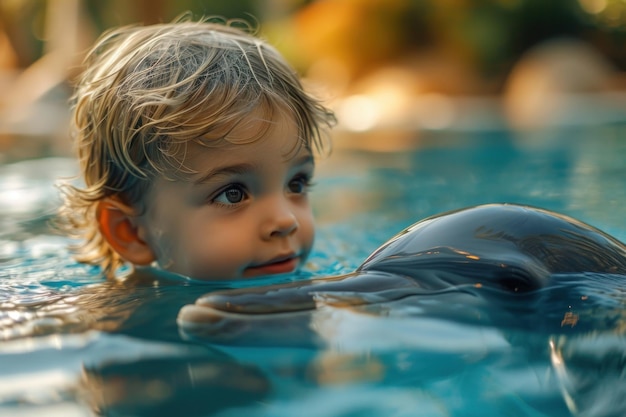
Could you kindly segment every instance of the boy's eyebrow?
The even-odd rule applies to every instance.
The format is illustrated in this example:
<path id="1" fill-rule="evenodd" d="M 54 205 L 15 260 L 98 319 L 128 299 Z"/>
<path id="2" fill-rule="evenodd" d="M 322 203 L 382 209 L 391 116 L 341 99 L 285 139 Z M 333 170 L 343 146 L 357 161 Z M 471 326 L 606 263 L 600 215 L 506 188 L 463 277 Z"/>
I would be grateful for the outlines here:
<path id="1" fill-rule="evenodd" d="M 208 171 L 198 178 L 193 180 L 193 184 L 200 184 L 208 182 L 212 178 L 220 175 L 224 176 L 233 175 L 244 175 L 255 170 L 254 164 L 243 163 L 215 168 Z M 314 159 L 311 154 L 307 154 L 293 160 L 291 164 L 293 166 L 300 166 L 308 164 L 314 164 Z"/>
<path id="2" fill-rule="evenodd" d="M 200 184 L 208 182 L 211 178 L 217 176 L 221 175 L 225 176 L 232 175 L 243 175 L 250 172 L 254 170 L 254 166 L 251 164 L 243 163 L 233 165 L 220 167 L 212 169 L 205 173 L 201 176 L 193 181 L 194 184 Z"/>
<path id="3" fill-rule="evenodd" d="M 309 153 L 305 153 L 307 154 L 300 156 L 302 157 L 294 158 L 292 164 L 292 166 L 300 166 L 308 164 L 314 164 L 314 157 Z"/>

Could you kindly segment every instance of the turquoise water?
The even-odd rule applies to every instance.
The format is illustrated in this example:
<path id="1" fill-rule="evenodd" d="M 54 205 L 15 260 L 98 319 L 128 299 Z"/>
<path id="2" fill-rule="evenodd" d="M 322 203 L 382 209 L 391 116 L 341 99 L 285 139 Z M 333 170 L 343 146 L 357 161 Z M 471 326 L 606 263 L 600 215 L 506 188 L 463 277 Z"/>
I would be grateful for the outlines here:
<path id="1" fill-rule="evenodd" d="M 228 331 L 236 335 L 220 344 L 185 338 L 174 322 L 179 308 L 222 285 L 159 282 L 140 286 L 102 281 L 96 269 L 73 263 L 66 248 L 68 240 L 53 233 L 48 224 L 58 203 L 54 180 L 75 172 L 72 159 L 48 158 L 2 165 L 0 171 L 0 415 L 84 416 L 98 414 L 113 416 L 373 416 L 622 416 L 626 414 L 626 345 L 624 311 L 626 296 L 622 280 L 590 275 L 560 277 L 557 286 L 545 294 L 541 311 L 531 304 L 501 327 L 471 318 L 484 313 L 499 314 L 501 306 L 458 305 L 442 293 L 411 302 L 382 303 L 375 309 L 336 309 L 287 319 L 268 317 Z M 350 272 L 389 237 L 419 219 L 451 209 L 492 202 L 511 202 L 534 205 L 571 215 L 626 241 L 623 209 L 626 205 L 626 126 L 594 126 L 523 137 L 500 132 L 430 133 L 417 138 L 414 149 L 383 153 L 341 149 L 321 164 L 312 196 L 319 226 L 315 251 L 304 273 L 279 280 L 295 280 Z M 260 285 L 278 281 L 274 277 L 245 284 Z M 567 317 L 592 317 L 573 324 Z M 311 344 L 313 336 L 324 343 Z M 505 302 L 525 303 L 523 298 Z"/>

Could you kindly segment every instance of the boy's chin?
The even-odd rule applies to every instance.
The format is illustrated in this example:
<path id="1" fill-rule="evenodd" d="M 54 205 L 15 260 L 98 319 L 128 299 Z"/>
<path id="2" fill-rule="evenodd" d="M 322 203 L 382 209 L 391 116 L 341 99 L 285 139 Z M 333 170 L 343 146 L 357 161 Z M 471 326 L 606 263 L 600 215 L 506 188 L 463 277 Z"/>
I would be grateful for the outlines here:
<path id="1" fill-rule="evenodd" d="M 156 265 L 150 265 L 148 266 L 136 266 L 128 273 L 120 277 L 120 278 L 124 280 L 138 283 L 143 282 L 154 282 L 155 280 L 162 281 L 176 281 L 176 282 L 193 280 L 190 277 L 163 269 Z"/>
<path id="2" fill-rule="evenodd" d="M 118 277 L 118 279 L 131 283 L 154 283 L 154 281 L 169 282 L 184 282 L 213 283 L 217 284 L 227 282 L 251 282 L 259 281 L 263 284 L 267 285 L 263 280 L 274 277 L 281 277 L 297 275 L 301 273 L 301 265 L 297 264 L 294 268 L 258 271 L 250 276 L 246 276 L 227 278 L 219 277 L 200 277 L 184 275 L 179 273 L 164 269 L 156 264 L 143 266 L 135 266 L 127 273 Z"/>

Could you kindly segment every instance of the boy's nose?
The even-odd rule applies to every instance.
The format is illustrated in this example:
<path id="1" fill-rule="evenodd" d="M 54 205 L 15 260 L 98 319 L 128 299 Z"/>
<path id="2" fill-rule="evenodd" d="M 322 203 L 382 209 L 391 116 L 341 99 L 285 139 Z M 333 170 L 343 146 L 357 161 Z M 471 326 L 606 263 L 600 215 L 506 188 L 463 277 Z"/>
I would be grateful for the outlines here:
<path id="1" fill-rule="evenodd" d="M 284 237 L 293 233 L 299 226 L 297 218 L 294 212 L 287 201 L 278 201 L 267 207 L 266 219 L 262 229 L 263 238 L 268 239 L 275 237 Z"/>

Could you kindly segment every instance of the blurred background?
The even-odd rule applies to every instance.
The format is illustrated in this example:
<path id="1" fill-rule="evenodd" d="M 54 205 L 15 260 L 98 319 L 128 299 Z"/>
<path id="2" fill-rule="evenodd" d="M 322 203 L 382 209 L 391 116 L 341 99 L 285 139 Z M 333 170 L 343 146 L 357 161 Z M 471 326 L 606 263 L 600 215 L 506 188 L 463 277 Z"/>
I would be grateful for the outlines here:
<path id="1" fill-rule="evenodd" d="M 436 131 L 497 130 L 534 131 L 575 125 L 626 121 L 626 0 L 184 0 L 0 0 L 0 162 L 45 155 L 67 155 L 71 153 L 68 125 L 69 114 L 67 104 L 83 55 L 99 34 L 110 27 L 134 23 L 168 22 L 187 10 L 197 17 L 212 15 L 244 19 L 259 27 L 260 34 L 276 46 L 301 73 L 309 87 L 337 111 L 340 123 L 335 133 L 335 147 L 355 147 L 384 151 L 416 146 L 423 132 Z"/>

